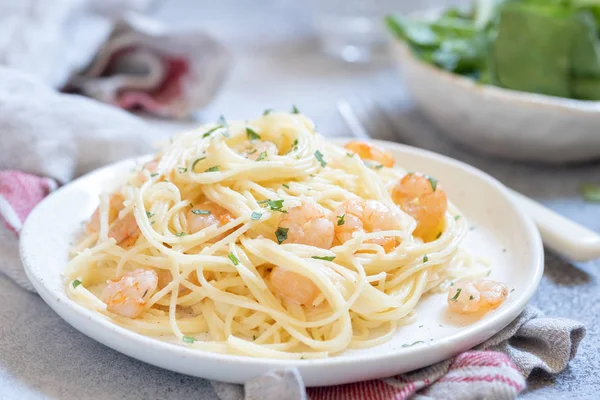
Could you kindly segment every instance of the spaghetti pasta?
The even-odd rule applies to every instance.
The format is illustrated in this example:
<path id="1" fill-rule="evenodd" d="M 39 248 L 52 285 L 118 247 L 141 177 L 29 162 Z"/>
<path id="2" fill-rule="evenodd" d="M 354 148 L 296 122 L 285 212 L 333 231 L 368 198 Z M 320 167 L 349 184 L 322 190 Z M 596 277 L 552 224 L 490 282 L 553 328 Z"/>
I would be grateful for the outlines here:
<path id="1" fill-rule="evenodd" d="M 348 349 L 373 346 L 388 340 L 400 326 L 413 321 L 417 304 L 425 293 L 446 286 L 451 279 L 466 275 L 479 277 L 484 269 L 459 247 L 468 225 L 453 205 L 438 195 L 443 189 L 431 178 L 423 177 L 432 185 L 416 193 L 411 205 L 426 205 L 435 200 L 442 209 L 436 224 L 423 224 L 419 218 L 434 215 L 410 210 L 392 195 L 408 172 L 376 162 L 378 158 L 332 145 L 316 132 L 314 124 L 304 115 L 272 112 L 255 120 L 213 123 L 180 135 L 152 160 L 133 172 L 116 192 L 101 196 L 100 204 L 66 270 L 68 296 L 83 306 L 103 314 L 117 324 L 144 335 L 174 337 L 184 345 L 204 350 L 252 356 L 295 359 L 325 357 Z M 416 229 L 434 226 L 438 231 L 415 237 Z M 432 193 L 441 200 L 419 198 Z"/>

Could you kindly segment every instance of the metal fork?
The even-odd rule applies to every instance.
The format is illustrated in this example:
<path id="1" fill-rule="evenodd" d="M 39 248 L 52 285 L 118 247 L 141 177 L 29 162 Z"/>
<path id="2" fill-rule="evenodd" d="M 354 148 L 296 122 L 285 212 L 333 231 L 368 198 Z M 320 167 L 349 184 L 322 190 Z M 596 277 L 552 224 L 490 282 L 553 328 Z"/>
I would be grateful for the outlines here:
<path id="1" fill-rule="evenodd" d="M 560 215 L 527 197 L 515 191 L 508 189 L 514 203 L 533 219 L 541 235 L 544 244 L 549 248 L 565 256 L 574 261 L 588 261 L 600 258 L 600 235 Z M 370 132 L 360 120 L 356 110 L 348 100 L 340 100 L 337 104 L 338 112 L 350 130 L 352 136 L 364 140 L 372 138 L 372 133 L 377 132 L 377 138 L 397 142 L 404 139 L 385 112 L 375 101 L 355 99 L 351 102 L 359 105 L 366 117 L 362 120 L 372 121 L 378 130 Z"/>

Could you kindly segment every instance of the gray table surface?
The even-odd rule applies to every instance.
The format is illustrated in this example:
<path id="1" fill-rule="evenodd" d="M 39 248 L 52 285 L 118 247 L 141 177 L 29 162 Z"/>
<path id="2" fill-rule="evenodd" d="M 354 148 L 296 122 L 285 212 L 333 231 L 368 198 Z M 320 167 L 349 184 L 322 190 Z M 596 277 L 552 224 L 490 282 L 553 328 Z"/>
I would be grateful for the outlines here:
<path id="1" fill-rule="evenodd" d="M 224 88 L 216 100 L 197 116 L 199 120 L 212 120 L 222 113 L 231 118 L 248 118 L 267 108 L 287 109 L 293 103 L 317 121 L 321 131 L 330 136 L 346 135 L 348 131 L 335 111 L 335 103 L 339 98 L 377 99 L 393 121 L 397 141 L 434 150 L 467 162 L 491 174 L 509 186 L 542 202 L 574 220 L 600 232 L 600 205 L 585 204 L 578 193 L 579 184 L 591 182 L 600 183 L 600 164 L 545 168 L 490 159 L 447 142 L 415 109 L 393 69 L 385 65 L 365 67 L 344 65 L 319 55 L 312 37 L 308 15 L 301 8 L 290 14 L 290 1 L 264 1 L 260 8 L 244 8 L 243 18 L 236 16 L 235 23 L 227 23 L 238 10 L 235 2 L 195 2 L 191 0 L 176 0 L 160 5 L 157 16 L 168 22 L 176 21 L 181 29 L 202 26 L 229 46 L 235 55 L 235 64 Z M 24 291 L 0 274 L 0 343 L 0 399 L 66 399 L 87 398 L 110 399 L 217 399 L 209 381 L 163 370 L 124 356 L 86 337 L 64 322 L 36 295 Z M 537 372 L 530 380 L 522 399 L 569 398 L 600 398 L 600 377 L 596 369 L 600 364 L 600 271 L 600 262 L 572 264 L 547 251 L 546 271 L 532 303 L 549 315 L 572 318 L 584 322 L 588 331 L 577 356 L 566 370 L 556 377 Z M 171 131 L 190 125 L 192 121 L 177 123 L 154 121 Z"/>

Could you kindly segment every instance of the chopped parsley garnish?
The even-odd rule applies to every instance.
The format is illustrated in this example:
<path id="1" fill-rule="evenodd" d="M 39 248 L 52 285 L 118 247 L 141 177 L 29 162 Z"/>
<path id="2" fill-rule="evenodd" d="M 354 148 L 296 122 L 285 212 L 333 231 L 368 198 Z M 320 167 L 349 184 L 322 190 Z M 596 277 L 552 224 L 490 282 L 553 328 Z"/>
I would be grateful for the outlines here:
<path id="1" fill-rule="evenodd" d="M 475 298 L 471 295 L 469 298 L 469 300 L 473 300 Z"/>
<path id="2" fill-rule="evenodd" d="M 224 127 L 228 125 L 226 120 L 224 116 L 222 115 L 220 115 L 219 120 L 218 118 L 217 122 L 220 126 Z"/>
<path id="3" fill-rule="evenodd" d="M 599 185 L 589 184 L 585 184 L 581 186 L 581 193 L 585 201 L 589 202 L 600 203 L 600 187 Z"/>
<path id="4" fill-rule="evenodd" d="M 151 221 L 150 225 L 153 225 L 155 222 L 156 221 Z"/>
<path id="5" fill-rule="evenodd" d="M 223 126 L 219 125 L 216 126 L 210 129 L 203 134 L 202 138 L 205 138 L 209 136 L 214 132 L 219 129 L 223 128 Z"/>
<path id="6" fill-rule="evenodd" d="M 262 213 L 256 212 L 252 212 L 251 216 L 251 220 L 252 220 L 256 221 L 261 219 L 262 215 Z"/>
<path id="7" fill-rule="evenodd" d="M 354 153 L 346 153 L 346 156 L 349 157 L 353 157 L 354 155 Z"/>
<path id="8" fill-rule="evenodd" d="M 427 177 L 431 185 L 433 191 L 435 192 L 437 187 L 438 181 L 434 177 L 428 176 Z"/>
<path id="9" fill-rule="evenodd" d="M 322 167 L 325 167 L 327 164 L 323 158 L 323 154 L 318 150 L 314 153 L 316 159 L 318 160 Z"/>
<path id="10" fill-rule="evenodd" d="M 426 262 L 428 262 L 428 256 L 426 255 L 424 255 L 423 260 L 424 264 Z"/>
<path id="11" fill-rule="evenodd" d="M 457 220 L 461 218 L 461 216 L 460 215 L 456 215 L 454 218 L 454 220 Z"/>
<path id="12" fill-rule="evenodd" d="M 196 165 L 198 162 L 203 160 L 207 158 L 205 157 L 201 157 L 197 159 L 193 162 L 191 169 L 192 171 L 194 170 Z"/>
<path id="13" fill-rule="evenodd" d="M 285 184 L 283 184 L 281 185 L 287 189 L 289 189 L 289 185 Z"/>
<path id="14" fill-rule="evenodd" d="M 255 140 L 260 140 L 261 138 L 254 130 L 248 127 L 246 127 L 246 132 L 248 140 L 252 141 Z"/>
<path id="15" fill-rule="evenodd" d="M 439 232 L 437 236 L 436 235 L 436 239 L 439 239 L 441 237 L 442 233 L 443 232 Z"/>
<path id="16" fill-rule="evenodd" d="M 262 115 L 265 116 L 269 115 L 273 110 L 271 109 L 267 109 L 265 110 L 264 110 Z"/>
<path id="17" fill-rule="evenodd" d="M 190 211 L 194 214 L 199 215 L 210 215 L 211 213 L 211 211 L 210 210 L 206 210 L 197 209 Z"/>
<path id="18" fill-rule="evenodd" d="M 283 199 L 279 200 L 272 200 L 268 199 L 266 200 L 262 200 L 257 203 L 263 204 L 266 202 L 272 211 L 277 211 L 284 212 L 282 209 L 284 200 Z"/>
<path id="19" fill-rule="evenodd" d="M 449 300 L 453 301 L 457 301 L 457 299 L 462 290 L 463 289 L 459 288 L 456 290 L 456 294 Z"/>
<path id="20" fill-rule="evenodd" d="M 253 335 L 253 340 L 256 340 L 256 335 Z"/>
<path id="21" fill-rule="evenodd" d="M 403 348 L 407 347 L 410 347 L 415 345 L 418 344 L 424 343 L 424 341 L 417 341 L 410 344 L 402 344 L 401 348 L 402 346 Z"/>
<path id="22" fill-rule="evenodd" d="M 290 149 L 288 152 L 289 153 L 293 151 L 296 151 L 297 149 L 298 144 L 298 140 L 297 138 L 295 139 L 294 140 Z"/>
<path id="23" fill-rule="evenodd" d="M 219 171 L 219 166 L 214 166 L 212 167 L 211 167 L 204 171 L 205 172 L 214 172 Z"/>
<path id="24" fill-rule="evenodd" d="M 180 233 L 176 233 L 177 238 L 178 237 L 181 237 L 187 234 L 184 232 L 178 232 Z"/>
<path id="25" fill-rule="evenodd" d="M 75 288 L 83 283 L 79 280 L 77 279 L 72 282 L 72 287 Z"/>
<path id="26" fill-rule="evenodd" d="M 340 216 L 337 216 L 338 222 L 337 220 L 337 225 L 340 226 L 344 225 L 345 221 L 345 214 L 344 214 Z"/>
<path id="27" fill-rule="evenodd" d="M 296 106 L 297 105 L 293 105 L 292 108 L 292 114 L 299 114 L 300 112 Z"/>
<path id="28" fill-rule="evenodd" d="M 327 256 L 321 257 L 317 256 L 313 256 L 310 258 L 316 259 L 328 261 L 333 261 L 335 258 L 335 256 Z"/>
<path id="29" fill-rule="evenodd" d="M 246 153 L 247 155 L 251 155 L 256 153 L 257 151 L 257 149 L 253 149 L 252 151 Z"/>
<path id="30" fill-rule="evenodd" d="M 195 338 L 188 336 L 183 336 L 182 341 L 186 343 L 188 343 L 190 344 L 195 342 L 196 340 Z"/>
<path id="31" fill-rule="evenodd" d="M 150 174 L 151 179 L 152 178 L 155 177 L 159 175 L 158 173 L 154 173 Z"/>
<path id="32" fill-rule="evenodd" d="M 376 169 L 380 169 L 383 168 L 383 165 L 381 164 L 377 164 L 373 167 Z"/>
<path id="33" fill-rule="evenodd" d="M 153 217 L 154 214 L 153 214 L 148 211 L 146 211 L 146 215 L 148 219 Z"/>
<path id="34" fill-rule="evenodd" d="M 512 291 L 509 291 L 512 293 L 515 289 L 514 288 L 510 290 Z"/>
<path id="35" fill-rule="evenodd" d="M 454 282 L 452 282 L 451 281 L 450 286 L 453 286 L 454 284 Z"/>
<path id="36" fill-rule="evenodd" d="M 183 173 L 187 172 L 187 168 L 181 167 L 178 168 L 179 172 Z"/>
<path id="37" fill-rule="evenodd" d="M 280 244 L 287 239 L 287 235 L 289 230 L 289 228 L 285 228 L 279 227 L 275 233 L 278 243 Z"/>
<path id="38" fill-rule="evenodd" d="M 229 253 L 228 256 L 229 260 L 230 259 L 234 266 L 237 266 L 239 264 L 239 260 L 233 253 Z"/>
<path id="39" fill-rule="evenodd" d="M 260 161 L 266 158 L 267 157 L 267 153 L 264 151 L 262 152 L 261 152 L 259 156 L 256 160 L 256 161 Z"/>

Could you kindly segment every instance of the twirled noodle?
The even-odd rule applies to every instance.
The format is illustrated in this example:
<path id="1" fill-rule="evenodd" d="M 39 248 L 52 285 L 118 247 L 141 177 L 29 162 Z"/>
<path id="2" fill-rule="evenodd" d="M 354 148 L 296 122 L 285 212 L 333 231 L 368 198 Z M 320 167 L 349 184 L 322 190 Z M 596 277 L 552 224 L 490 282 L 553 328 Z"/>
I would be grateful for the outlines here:
<path id="1" fill-rule="evenodd" d="M 330 356 L 346 349 L 374 346 L 389 339 L 400 326 L 414 320 L 415 307 L 424 294 L 448 284 L 451 279 L 466 275 L 478 276 L 486 271 L 459 247 L 468 225 L 454 205 L 449 204 L 443 220 L 443 230 L 435 240 L 426 242 L 414 236 L 416 221 L 394 203 L 391 193 L 395 184 L 407 174 L 404 170 L 364 162 L 356 154 L 327 142 L 315 130 L 314 124 L 303 115 L 274 112 L 252 121 L 211 124 L 180 135 L 150 163 L 131 174 L 116 193 L 123 200 L 117 222 L 110 218 L 111 197 L 102 195 L 97 216 L 100 228 L 87 232 L 66 269 L 68 295 L 75 301 L 106 316 L 114 322 L 140 334 L 174 336 L 185 345 L 209 351 L 279 358 L 310 358 Z M 319 204 L 327 217 L 341 225 L 344 216 L 334 215 L 334 210 L 348 200 L 368 200 L 379 201 L 398 216 L 398 222 L 394 229 L 356 231 L 350 240 L 343 243 L 336 237 L 331 246 L 324 248 L 284 241 L 276 234 L 282 218 L 290 209 L 307 204 Z M 113 311 L 100 299 L 109 279 L 119 280 L 125 273 L 141 269 L 155 271 L 168 280 L 144 295 L 139 316 L 127 317 Z M 280 294 L 269 277 L 275 266 L 282 266 L 294 277 L 310 280 L 319 293 L 310 304 L 299 304 Z M 228 214 L 226 219 L 192 232 L 188 218 L 191 208 L 202 202 L 222 207 Z M 127 245 L 116 243 L 115 224 L 131 212 L 140 235 Z M 377 239 L 392 237 L 395 248 L 383 249 Z M 319 237 L 321 232 L 307 232 Z"/>

